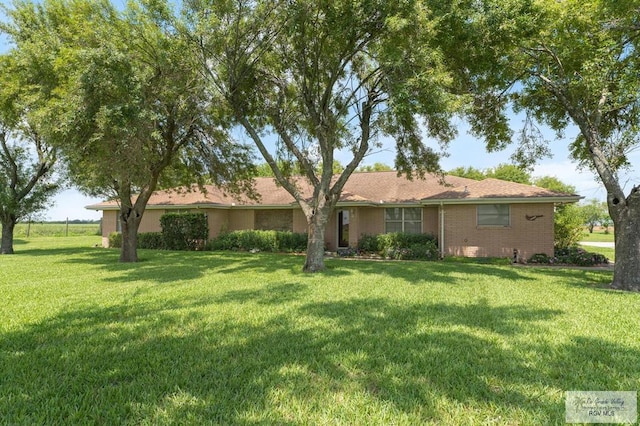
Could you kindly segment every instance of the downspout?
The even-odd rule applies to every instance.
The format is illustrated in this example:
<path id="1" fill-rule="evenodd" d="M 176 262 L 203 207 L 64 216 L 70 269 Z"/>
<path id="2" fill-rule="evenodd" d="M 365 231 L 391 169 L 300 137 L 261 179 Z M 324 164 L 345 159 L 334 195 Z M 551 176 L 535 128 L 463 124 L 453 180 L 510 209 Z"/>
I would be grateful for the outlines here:
<path id="1" fill-rule="evenodd" d="M 439 238 L 440 256 L 442 258 L 444 258 L 445 252 L 445 246 L 444 241 L 445 231 L 444 222 L 445 214 L 442 200 L 440 203 L 440 234 Z"/>

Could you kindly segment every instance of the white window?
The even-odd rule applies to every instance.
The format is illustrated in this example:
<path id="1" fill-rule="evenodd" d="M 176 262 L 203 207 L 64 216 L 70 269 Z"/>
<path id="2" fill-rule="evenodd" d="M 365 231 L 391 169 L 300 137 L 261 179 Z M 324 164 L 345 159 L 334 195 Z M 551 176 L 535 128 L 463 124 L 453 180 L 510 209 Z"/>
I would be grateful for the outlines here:
<path id="1" fill-rule="evenodd" d="M 385 232 L 388 233 L 401 232 L 418 234 L 416 233 L 422 233 L 422 208 L 416 207 L 418 208 L 385 208 Z"/>
<path id="2" fill-rule="evenodd" d="M 510 226 L 510 206 L 507 204 L 489 204 L 485 205 L 477 205 L 477 226 Z"/>

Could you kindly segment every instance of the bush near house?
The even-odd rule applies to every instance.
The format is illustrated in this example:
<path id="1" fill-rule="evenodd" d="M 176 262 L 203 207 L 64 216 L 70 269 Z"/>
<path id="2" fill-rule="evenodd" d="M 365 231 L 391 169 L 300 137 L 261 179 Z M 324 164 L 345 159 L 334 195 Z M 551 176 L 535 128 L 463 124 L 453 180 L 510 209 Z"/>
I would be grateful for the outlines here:
<path id="1" fill-rule="evenodd" d="M 166 249 L 166 243 L 165 245 L 164 235 L 160 232 L 150 232 L 146 233 L 142 233 L 138 234 L 138 248 L 145 249 L 150 249 L 161 250 Z"/>
<path id="2" fill-rule="evenodd" d="M 169 250 L 199 250 L 203 249 L 209 234 L 207 219 L 205 213 L 168 213 L 161 216 L 160 221 L 165 248 Z"/>
<path id="3" fill-rule="evenodd" d="M 160 232 L 151 232 L 147 233 L 138 233 L 138 249 L 149 249 L 162 250 L 166 249 L 164 241 L 164 235 Z M 122 248 L 122 237 L 121 233 L 117 232 L 112 232 L 109 236 L 109 248 Z"/>
<path id="4" fill-rule="evenodd" d="M 246 230 L 223 233 L 214 239 L 209 241 L 206 247 L 207 250 L 218 250 L 249 251 L 254 250 L 270 252 L 301 252 L 307 249 L 307 233 L 295 233 L 286 231 Z"/>
<path id="5" fill-rule="evenodd" d="M 122 234 L 119 232 L 113 232 L 108 235 L 109 242 L 109 247 L 112 248 L 121 248 L 122 246 Z"/>
<path id="6" fill-rule="evenodd" d="M 438 247 L 437 238 L 431 234 L 388 233 L 387 234 L 369 235 L 363 235 L 358 244 L 358 248 L 361 252 L 368 253 L 374 253 L 388 259 L 403 260 L 434 260 L 438 258 Z"/>
<path id="7" fill-rule="evenodd" d="M 579 247 L 570 247 L 566 248 L 556 248 L 553 258 L 543 253 L 533 255 L 528 261 L 528 263 L 541 264 L 561 264 L 583 266 L 595 266 L 609 263 L 608 259 L 603 254 L 589 252 Z"/>
<path id="8" fill-rule="evenodd" d="M 199 250 L 203 249 L 208 235 L 208 228 L 206 215 L 198 213 L 168 213 L 161 217 L 162 232 L 158 232 L 138 233 L 138 248 L 143 249 L 166 250 Z M 114 232 L 109 235 L 109 247 L 114 248 L 122 248 L 122 235 L 118 232 Z"/>

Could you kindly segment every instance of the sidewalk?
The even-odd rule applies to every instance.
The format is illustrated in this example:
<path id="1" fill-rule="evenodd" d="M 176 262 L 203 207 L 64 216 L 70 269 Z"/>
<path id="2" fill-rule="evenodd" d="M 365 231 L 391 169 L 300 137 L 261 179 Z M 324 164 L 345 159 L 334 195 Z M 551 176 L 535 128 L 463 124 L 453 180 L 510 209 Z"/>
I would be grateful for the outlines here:
<path id="1" fill-rule="evenodd" d="M 611 242 L 592 242 L 582 241 L 578 244 L 585 246 L 601 247 L 610 248 L 615 248 L 615 243 Z"/>

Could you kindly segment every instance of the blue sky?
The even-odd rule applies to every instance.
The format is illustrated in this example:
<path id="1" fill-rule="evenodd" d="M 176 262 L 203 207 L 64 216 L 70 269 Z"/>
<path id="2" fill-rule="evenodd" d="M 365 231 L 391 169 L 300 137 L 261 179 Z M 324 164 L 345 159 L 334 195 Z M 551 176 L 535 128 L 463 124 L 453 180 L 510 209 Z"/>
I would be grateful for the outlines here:
<path id="1" fill-rule="evenodd" d="M 578 132 L 576 127 L 566 129 L 564 139 L 555 141 L 555 134 L 550 130 L 544 132 L 551 143 L 553 157 L 541 159 L 534 168 L 532 175 L 536 177 L 545 176 L 554 176 L 564 182 L 575 186 L 579 194 L 587 199 L 596 198 L 604 201 L 606 194 L 602 186 L 597 182 L 591 172 L 577 170 L 576 163 L 570 160 L 567 148 L 569 142 L 574 139 Z M 502 152 L 487 153 L 482 142 L 467 133 L 465 122 L 458 122 L 459 135 L 448 147 L 449 156 L 442 159 L 441 164 L 445 171 L 461 166 L 485 169 L 509 162 L 515 146 L 511 146 Z M 75 189 L 68 189 L 55 196 L 54 205 L 43 215 L 47 220 L 100 219 L 101 213 L 84 209 L 85 206 L 101 200 L 85 196 Z M 395 153 L 392 140 L 386 139 L 383 143 L 383 150 L 364 159 L 363 165 L 378 162 L 393 165 Z M 640 171 L 636 166 L 620 180 L 627 190 L 640 180 Z M 640 148 L 631 154 L 631 164 L 640 164 Z M 0 33 L 0 53 L 7 49 L 5 37 Z M 517 117 L 512 117 L 512 125 L 515 131 L 523 124 Z M 339 152 L 336 157 L 341 163 L 346 164 L 350 159 Z M 0 0 L 0 4 L 7 4 L 6 0 Z M 431 145 L 437 147 L 435 140 Z"/>

